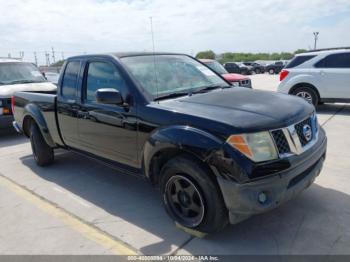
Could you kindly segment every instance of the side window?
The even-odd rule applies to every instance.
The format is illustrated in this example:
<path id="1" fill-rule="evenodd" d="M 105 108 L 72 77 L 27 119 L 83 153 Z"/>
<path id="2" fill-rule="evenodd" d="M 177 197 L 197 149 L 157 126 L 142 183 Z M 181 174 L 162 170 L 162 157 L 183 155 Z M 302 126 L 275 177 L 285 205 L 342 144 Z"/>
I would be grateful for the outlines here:
<path id="1" fill-rule="evenodd" d="M 297 56 L 292 59 L 291 62 L 289 62 L 286 66 L 286 68 L 293 68 L 302 64 L 311 59 L 315 57 L 315 55 L 305 55 L 301 56 Z"/>
<path id="2" fill-rule="evenodd" d="M 98 89 L 105 88 L 112 88 L 118 90 L 123 96 L 126 91 L 126 85 L 121 75 L 114 65 L 104 62 L 90 62 L 88 68 L 87 78 L 86 83 L 85 100 L 91 102 L 96 101 L 96 96 L 95 94 Z"/>
<path id="3" fill-rule="evenodd" d="M 350 68 L 350 53 L 342 53 L 340 54 L 336 54 L 330 55 L 325 58 L 317 63 L 315 66 L 321 68 Z"/>
<path id="4" fill-rule="evenodd" d="M 317 68 L 325 68 L 326 67 L 325 64 L 326 58 L 324 58 L 322 59 L 315 64 L 314 66 Z"/>
<path id="5" fill-rule="evenodd" d="M 350 53 L 344 53 L 340 54 L 335 54 L 331 55 L 326 58 L 326 66 L 330 68 L 350 68 Z"/>
<path id="6" fill-rule="evenodd" d="M 76 96 L 76 86 L 78 75 L 80 68 L 80 62 L 78 61 L 72 61 L 67 64 L 63 78 L 63 82 L 62 86 L 61 95 L 66 98 L 75 98 Z"/>

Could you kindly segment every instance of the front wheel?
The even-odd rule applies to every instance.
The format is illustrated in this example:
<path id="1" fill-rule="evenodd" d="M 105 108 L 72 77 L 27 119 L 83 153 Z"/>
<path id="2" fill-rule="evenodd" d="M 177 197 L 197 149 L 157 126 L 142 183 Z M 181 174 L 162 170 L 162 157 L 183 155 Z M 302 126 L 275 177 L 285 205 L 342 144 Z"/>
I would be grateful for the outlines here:
<path id="1" fill-rule="evenodd" d="M 227 211 L 220 192 L 218 186 L 213 182 L 209 176 L 208 172 L 210 172 L 203 164 L 196 160 L 186 156 L 179 156 L 167 162 L 161 170 L 161 176 L 160 187 L 166 211 L 176 222 L 185 227 L 190 228 L 205 233 L 213 233 L 222 229 L 228 222 L 228 218 Z"/>
<path id="2" fill-rule="evenodd" d="M 52 164 L 54 160 L 54 150 L 47 144 L 42 135 L 39 129 L 39 128 L 35 122 L 32 122 L 30 132 L 30 139 L 33 155 L 37 165 L 42 166 L 46 166 Z"/>
<path id="3" fill-rule="evenodd" d="M 274 73 L 275 75 L 275 70 L 273 69 L 269 69 L 269 74 L 273 75 Z"/>
<path id="4" fill-rule="evenodd" d="M 319 101 L 317 93 L 311 88 L 309 87 L 302 87 L 298 88 L 291 93 L 294 95 L 300 97 L 307 101 L 309 103 L 315 105 L 313 106 L 317 106 Z"/>

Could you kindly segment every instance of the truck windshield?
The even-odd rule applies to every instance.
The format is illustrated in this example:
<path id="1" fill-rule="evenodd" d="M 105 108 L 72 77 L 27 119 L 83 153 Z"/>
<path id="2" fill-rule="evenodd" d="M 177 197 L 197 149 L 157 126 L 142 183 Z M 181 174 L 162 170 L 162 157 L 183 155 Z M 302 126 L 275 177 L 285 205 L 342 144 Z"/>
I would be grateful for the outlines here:
<path id="1" fill-rule="evenodd" d="M 205 64 L 210 67 L 213 70 L 219 74 L 226 74 L 228 73 L 224 67 L 218 62 L 216 61 L 211 61 L 213 62 L 209 62 Z"/>
<path id="2" fill-rule="evenodd" d="M 40 72 L 37 67 L 30 63 L 14 62 L 12 63 L 0 63 L 0 85 L 9 85 L 14 84 L 29 83 L 46 82 L 46 80 Z"/>
<path id="3" fill-rule="evenodd" d="M 137 56 L 125 57 L 121 59 L 134 77 L 145 90 L 150 95 L 155 99 L 165 98 L 172 94 L 181 94 L 194 93 L 202 90 L 211 90 L 207 87 L 213 87 L 217 88 L 226 87 L 230 87 L 226 82 L 209 69 L 190 57 L 183 55 L 145 55 L 143 56 Z"/>

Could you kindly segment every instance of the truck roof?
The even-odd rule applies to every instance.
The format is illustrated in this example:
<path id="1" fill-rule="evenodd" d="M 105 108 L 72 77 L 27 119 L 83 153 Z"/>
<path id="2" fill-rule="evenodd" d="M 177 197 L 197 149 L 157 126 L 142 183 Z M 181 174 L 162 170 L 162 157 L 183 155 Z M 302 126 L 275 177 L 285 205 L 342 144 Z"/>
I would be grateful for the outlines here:
<path id="1" fill-rule="evenodd" d="M 162 52 L 116 52 L 112 53 L 108 53 L 92 54 L 74 56 L 67 59 L 81 58 L 94 56 L 98 56 L 105 55 L 114 56 L 120 58 L 125 57 L 138 56 L 157 55 L 185 55 L 187 54 L 180 53 Z"/>

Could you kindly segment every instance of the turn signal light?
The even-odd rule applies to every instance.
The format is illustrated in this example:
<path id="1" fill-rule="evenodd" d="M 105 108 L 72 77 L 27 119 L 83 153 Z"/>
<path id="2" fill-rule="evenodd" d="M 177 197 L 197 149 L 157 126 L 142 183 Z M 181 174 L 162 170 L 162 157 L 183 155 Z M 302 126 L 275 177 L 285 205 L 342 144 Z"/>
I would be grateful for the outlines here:
<path id="1" fill-rule="evenodd" d="M 288 76 L 289 72 L 290 71 L 284 70 L 283 69 L 280 73 L 280 81 L 282 81 Z"/>
<path id="2" fill-rule="evenodd" d="M 6 108 L 3 108 L 3 114 L 6 115 L 10 114 L 10 109 Z"/>
<path id="3" fill-rule="evenodd" d="M 252 151 L 250 149 L 248 145 L 245 140 L 245 138 L 241 135 L 231 135 L 227 141 L 228 143 L 242 153 L 250 157 L 253 157 Z"/>

